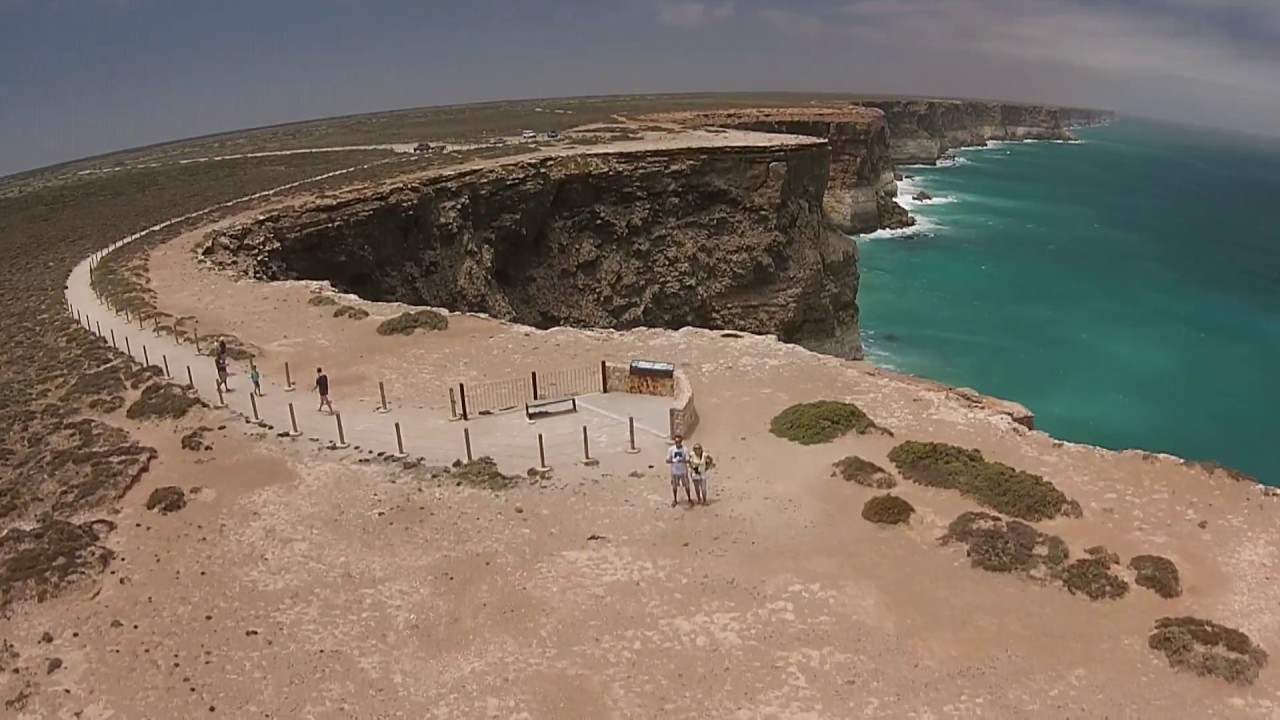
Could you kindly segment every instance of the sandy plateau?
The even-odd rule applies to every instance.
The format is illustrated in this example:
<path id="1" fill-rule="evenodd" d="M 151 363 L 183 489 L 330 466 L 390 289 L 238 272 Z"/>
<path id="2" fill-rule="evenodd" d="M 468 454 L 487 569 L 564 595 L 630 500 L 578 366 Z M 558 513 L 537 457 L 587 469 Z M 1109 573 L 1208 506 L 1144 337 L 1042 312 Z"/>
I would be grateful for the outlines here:
<path id="1" fill-rule="evenodd" d="M 203 409 L 182 420 L 182 431 L 207 425 L 208 452 L 185 451 L 169 426 L 121 422 L 160 456 L 123 502 L 107 544 L 119 554 L 99 588 L 15 609 L 0 625 L 23 661 L 3 679 L 4 698 L 26 695 L 0 711 L 19 718 L 975 718 L 1280 718 L 1280 679 L 1271 665 L 1248 687 L 1176 671 L 1146 641 L 1157 617 L 1194 615 L 1239 628 L 1272 653 L 1280 650 L 1279 509 L 1254 485 L 1171 458 L 1064 444 L 943 389 L 763 337 L 701 330 L 541 331 L 479 317 L 452 315 L 447 331 L 384 338 L 373 329 L 404 307 L 343 298 L 372 315 L 356 322 L 311 305 L 315 283 L 256 283 L 209 269 L 196 260 L 207 226 L 153 249 L 149 272 L 157 307 L 175 316 L 195 316 L 202 333 L 232 333 L 257 350 L 264 373 L 275 379 L 288 358 L 304 390 L 314 365 L 327 368 L 340 411 L 375 397 L 378 379 L 421 408 L 445 410 L 446 387 L 461 380 L 512 377 L 540 368 L 645 358 L 672 361 L 691 378 L 701 420 L 695 438 L 717 458 L 709 507 L 673 507 L 659 446 L 636 455 L 601 447 L 598 468 L 558 461 L 552 477 L 495 493 L 443 483 L 423 467 L 357 462 L 357 453 L 320 452 L 306 442 L 250 434 L 226 411 Z M 832 477 L 832 463 L 854 453 L 889 469 L 888 450 L 911 439 L 953 442 L 1048 479 L 1081 505 L 1084 515 L 1036 524 L 1068 542 L 1073 558 L 1100 544 L 1126 559 L 1146 552 L 1169 557 L 1181 571 L 1183 595 L 1167 600 L 1135 585 L 1124 599 L 1095 602 L 1021 577 L 972 569 L 962 547 L 937 543 L 958 513 L 981 508 L 955 493 L 902 481 L 894 491 L 917 508 L 909 525 L 883 528 L 863 520 L 859 511 L 876 491 Z M 770 418 L 792 404 L 816 400 L 852 401 L 896 437 L 850 434 L 827 444 L 800 446 L 768 434 Z M 143 508 L 152 489 L 201 487 L 178 512 L 162 515 Z M 313 396 L 299 392 L 299 414 L 314 421 Z"/>

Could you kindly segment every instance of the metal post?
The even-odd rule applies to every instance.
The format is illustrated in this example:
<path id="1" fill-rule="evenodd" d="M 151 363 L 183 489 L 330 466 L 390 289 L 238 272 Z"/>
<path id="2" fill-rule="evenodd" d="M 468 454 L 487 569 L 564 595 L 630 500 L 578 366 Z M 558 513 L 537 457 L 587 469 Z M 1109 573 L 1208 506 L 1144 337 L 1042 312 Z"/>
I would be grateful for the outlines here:
<path id="1" fill-rule="evenodd" d="M 348 447 L 348 443 L 345 441 L 345 437 L 343 425 L 340 413 L 335 413 L 338 435 L 338 442 L 335 447 L 342 448 Z"/>
<path id="2" fill-rule="evenodd" d="M 285 391 L 290 392 L 295 391 L 296 387 L 293 383 L 291 377 L 289 362 L 285 362 L 284 367 L 285 367 L 286 383 Z"/>
<path id="3" fill-rule="evenodd" d="M 464 439 L 467 461 L 472 463 L 473 459 L 472 446 L 469 432 L 469 428 L 464 427 Z"/>
<path id="4" fill-rule="evenodd" d="M 468 420 L 467 404 L 466 399 L 465 385 L 463 383 L 459 383 L 458 389 L 461 408 L 461 414 L 463 421 Z"/>
<path id="5" fill-rule="evenodd" d="M 539 399 L 539 391 L 538 380 L 536 371 L 530 371 L 531 378 L 532 396 L 535 401 Z"/>
<path id="6" fill-rule="evenodd" d="M 540 462 L 538 466 L 540 470 L 544 470 L 548 467 L 545 458 L 545 451 L 544 438 L 542 433 L 538 433 L 539 456 Z"/>
<path id="7" fill-rule="evenodd" d="M 79 310 L 77 309 L 75 312 L 75 317 L 76 315 L 77 322 L 81 322 L 81 315 Z"/>
<path id="8" fill-rule="evenodd" d="M 198 329 L 197 327 L 193 327 L 192 336 L 193 334 L 193 340 L 197 353 L 201 352 L 200 351 Z"/>
<path id="9" fill-rule="evenodd" d="M 636 446 L 635 439 L 635 425 L 633 416 L 628 416 L 629 436 L 629 445 L 626 451 L 627 453 L 634 454 L 639 452 Z"/>
<path id="10" fill-rule="evenodd" d="M 455 390 L 451 387 L 449 389 L 449 399 L 452 419 L 456 419 L 459 417 Z"/>
<path id="11" fill-rule="evenodd" d="M 288 403 L 291 425 L 291 430 L 290 437 L 296 437 L 302 435 L 298 429 L 295 411 L 293 403 Z"/>
<path id="12" fill-rule="evenodd" d="M 601 384 L 601 393 L 608 393 L 609 391 L 607 377 L 607 364 L 605 360 L 601 360 L 600 364 Z"/>
<path id="13" fill-rule="evenodd" d="M 591 459 L 589 447 L 588 429 L 586 425 L 582 425 L 582 437 L 583 445 L 584 461 L 588 461 Z"/>
<path id="14" fill-rule="evenodd" d="M 143 345 L 142 348 L 144 359 L 144 366 L 150 367 L 149 356 L 147 349 L 145 345 Z"/>
<path id="15" fill-rule="evenodd" d="M 109 329 L 112 347 L 118 349 L 118 348 L 113 328 Z"/>
<path id="16" fill-rule="evenodd" d="M 250 396 L 253 419 L 255 423 L 261 424 L 262 420 L 261 419 L 256 401 L 256 398 L 252 392 L 248 395 Z"/>
<path id="17" fill-rule="evenodd" d="M 389 412 L 389 408 L 387 403 L 384 382 L 380 380 L 378 383 L 381 401 L 381 405 L 376 412 L 385 413 Z"/>
<path id="18" fill-rule="evenodd" d="M 154 323 L 153 331 L 156 335 L 158 337 L 160 333 L 159 326 L 159 318 L 157 317 L 153 319 Z"/>
<path id="19" fill-rule="evenodd" d="M 172 379 L 172 375 L 170 371 L 168 362 L 167 361 L 167 355 L 162 354 L 162 358 L 164 370 L 166 378 Z"/>
<path id="20" fill-rule="evenodd" d="M 94 322 L 97 329 L 97 333 L 101 339 L 102 336 L 103 338 L 103 332 L 102 334 L 100 322 L 95 320 Z"/>
<path id="21" fill-rule="evenodd" d="M 124 307 L 124 316 L 127 322 L 131 323 L 132 319 L 129 313 L 128 307 Z"/>
<path id="22" fill-rule="evenodd" d="M 129 338 L 125 335 L 126 351 L 128 355 L 132 356 L 131 345 Z"/>
<path id="23" fill-rule="evenodd" d="M 187 366 L 187 371 L 189 382 L 188 386 L 190 389 L 194 389 L 194 383 L 192 371 L 190 365 Z"/>
<path id="24" fill-rule="evenodd" d="M 144 324 L 144 320 L 141 314 L 137 314 L 136 316 L 139 324 L 139 329 L 145 329 Z"/>
<path id="25" fill-rule="evenodd" d="M 394 423 L 397 446 L 397 456 L 402 457 L 406 456 L 404 449 L 401 427 L 399 421 Z"/>

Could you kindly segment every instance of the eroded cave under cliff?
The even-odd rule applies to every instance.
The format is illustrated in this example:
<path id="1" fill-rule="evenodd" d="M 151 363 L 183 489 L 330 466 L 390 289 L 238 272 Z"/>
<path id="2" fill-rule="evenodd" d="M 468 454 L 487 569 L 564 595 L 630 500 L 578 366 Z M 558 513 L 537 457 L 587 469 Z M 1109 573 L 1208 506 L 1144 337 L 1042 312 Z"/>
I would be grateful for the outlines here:
<path id="1" fill-rule="evenodd" d="M 829 149 L 818 142 L 749 149 L 732 148 L 614 156 L 541 159 L 389 188 L 327 206 L 281 212 L 253 225 L 227 231 L 209 242 L 206 256 L 248 259 L 251 273 L 265 280 L 328 280 L 336 289 L 376 301 L 392 301 L 483 314 L 540 328 L 563 326 L 619 329 L 690 326 L 768 334 L 842 357 L 859 357 L 856 249 L 823 223 L 822 204 L 829 166 Z"/>

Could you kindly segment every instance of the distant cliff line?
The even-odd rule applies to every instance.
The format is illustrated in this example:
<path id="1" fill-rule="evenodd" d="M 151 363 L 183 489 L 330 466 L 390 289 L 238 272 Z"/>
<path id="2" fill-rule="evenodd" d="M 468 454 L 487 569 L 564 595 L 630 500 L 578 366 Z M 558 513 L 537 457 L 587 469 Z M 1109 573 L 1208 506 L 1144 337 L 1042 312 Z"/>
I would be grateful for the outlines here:
<path id="1" fill-rule="evenodd" d="M 953 148 L 980 146 L 994 140 L 1073 140 L 1070 128 L 1114 120 L 1112 111 L 967 100 L 894 99 L 847 101 L 839 104 L 673 112 L 650 115 L 642 119 L 700 127 L 717 127 L 771 133 L 825 138 L 831 150 L 830 176 L 823 203 L 828 222 L 842 232 L 852 235 L 911 226 L 915 221 L 894 199 L 897 194 L 897 165 L 932 164 Z"/>

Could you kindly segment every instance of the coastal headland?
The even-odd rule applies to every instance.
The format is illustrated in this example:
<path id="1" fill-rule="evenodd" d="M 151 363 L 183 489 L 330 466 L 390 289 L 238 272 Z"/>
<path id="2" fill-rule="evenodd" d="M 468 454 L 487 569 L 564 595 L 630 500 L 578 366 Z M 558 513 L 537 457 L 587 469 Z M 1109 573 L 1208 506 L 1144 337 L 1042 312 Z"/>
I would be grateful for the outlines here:
<path id="1" fill-rule="evenodd" d="M 257 131 L 139 151 L 0 185 L 0 231 L 16 250 L 0 280 L 15 315 L 5 330 L 0 566 L 5 710 L 22 716 L 441 717 L 1273 717 L 1280 699 L 1266 652 L 1280 645 L 1272 574 L 1280 547 L 1273 499 L 1249 478 L 1212 464 L 1063 443 L 1035 430 L 1032 412 L 1014 403 L 883 371 L 859 360 L 855 234 L 903 222 L 894 202 L 896 163 L 934 162 L 949 149 L 999 138 L 1066 139 L 1070 125 L 1110 120 L 1108 112 L 978 102 L 765 95 L 553 100 L 426 110 Z M 672 508 L 662 451 L 676 418 L 717 458 L 709 507 Z M 579 400 L 569 414 L 537 420 L 522 403 L 457 419 L 458 390 L 523 393 L 531 373 Z M 630 360 L 671 362 L 680 375 L 668 389 L 625 379 Z M 317 366 L 330 377 L 340 418 L 317 412 L 308 389 Z M 221 338 L 232 351 L 231 393 L 215 391 L 209 354 Z M 263 373 L 265 395 L 248 395 L 249 361 Z M 669 428 L 646 413 L 677 406 Z"/>

